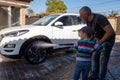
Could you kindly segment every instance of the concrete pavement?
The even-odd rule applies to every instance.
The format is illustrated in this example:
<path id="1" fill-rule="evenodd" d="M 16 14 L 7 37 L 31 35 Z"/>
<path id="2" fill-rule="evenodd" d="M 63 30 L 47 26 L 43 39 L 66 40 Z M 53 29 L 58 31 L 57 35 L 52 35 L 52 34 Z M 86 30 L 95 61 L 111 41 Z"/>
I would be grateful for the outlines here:
<path id="1" fill-rule="evenodd" d="M 108 69 L 108 70 L 110 74 L 113 79 L 114 80 L 120 80 L 120 42 L 117 42 L 113 48 L 109 62 Z"/>
<path id="2" fill-rule="evenodd" d="M 49 56 L 47 60 L 41 64 L 36 65 L 32 65 L 26 62 L 24 59 L 20 60 L 9 59 L 2 56 L 0 56 L 0 80 L 71 80 L 72 78 L 73 71 L 75 62 L 75 54 L 67 53 L 57 53 L 54 55 Z M 108 66 L 108 70 L 106 78 L 106 80 L 120 80 L 120 43 L 116 43 L 112 51 Z"/>

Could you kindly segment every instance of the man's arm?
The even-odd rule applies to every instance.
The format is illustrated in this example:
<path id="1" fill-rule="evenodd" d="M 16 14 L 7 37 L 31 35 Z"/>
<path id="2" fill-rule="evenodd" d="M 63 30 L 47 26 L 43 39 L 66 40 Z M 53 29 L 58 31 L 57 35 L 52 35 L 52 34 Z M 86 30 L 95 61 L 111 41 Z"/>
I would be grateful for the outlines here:
<path id="1" fill-rule="evenodd" d="M 107 40 L 113 35 L 115 34 L 115 33 L 111 25 L 109 25 L 111 24 L 107 25 L 103 28 L 105 31 L 105 33 L 103 37 L 99 42 L 99 44 L 101 44 Z"/>

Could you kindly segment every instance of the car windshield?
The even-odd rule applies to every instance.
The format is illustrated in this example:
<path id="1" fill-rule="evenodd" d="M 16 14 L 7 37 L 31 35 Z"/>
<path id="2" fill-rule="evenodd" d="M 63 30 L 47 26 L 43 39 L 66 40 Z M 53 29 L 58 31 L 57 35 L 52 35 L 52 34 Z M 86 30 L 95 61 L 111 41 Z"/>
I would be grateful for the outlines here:
<path id="1" fill-rule="evenodd" d="M 57 17 L 60 15 L 49 15 L 47 16 L 46 16 L 33 23 L 33 25 L 37 25 L 44 26 L 48 25 L 49 23 Z"/>

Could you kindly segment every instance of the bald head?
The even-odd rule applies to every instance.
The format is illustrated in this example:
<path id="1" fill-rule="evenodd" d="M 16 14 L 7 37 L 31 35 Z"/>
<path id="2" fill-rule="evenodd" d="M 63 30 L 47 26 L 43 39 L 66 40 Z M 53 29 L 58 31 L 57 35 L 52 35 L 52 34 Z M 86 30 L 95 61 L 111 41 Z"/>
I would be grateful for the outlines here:
<path id="1" fill-rule="evenodd" d="M 92 13 L 90 8 L 86 6 L 85 6 L 81 8 L 79 12 L 80 14 L 80 18 L 85 21 L 89 21 L 89 18 Z"/>
<path id="2" fill-rule="evenodd" d="M 87 6 L 85 6 L 81 8 L 79 12 L 81 12 L 91 14 L 92 13 L 90 8 Z"/>

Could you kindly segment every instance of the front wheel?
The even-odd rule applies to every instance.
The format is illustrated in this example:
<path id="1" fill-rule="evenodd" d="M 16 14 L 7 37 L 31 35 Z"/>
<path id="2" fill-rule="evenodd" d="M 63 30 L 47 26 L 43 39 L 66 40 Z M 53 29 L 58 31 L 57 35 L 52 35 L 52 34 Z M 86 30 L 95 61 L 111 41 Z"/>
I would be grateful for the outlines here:
<path id="1" fill-rule="evenodd" d="M 34 41 L 29 44 L 28 45 L 25 50 L 25 57 L 28 62 L 32 64 L 38 64 L 42 62 L 46 59 L 47 55 L 47 49 L 43 48 L 38 45 L 40 42 L 41 41 Z"/>

